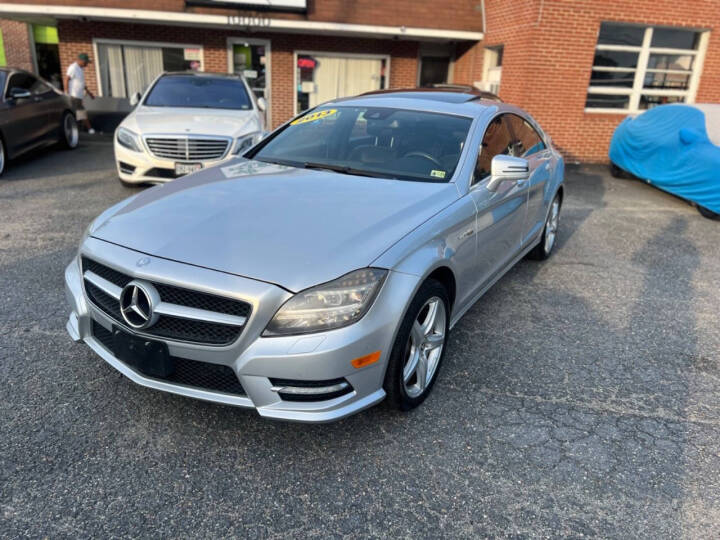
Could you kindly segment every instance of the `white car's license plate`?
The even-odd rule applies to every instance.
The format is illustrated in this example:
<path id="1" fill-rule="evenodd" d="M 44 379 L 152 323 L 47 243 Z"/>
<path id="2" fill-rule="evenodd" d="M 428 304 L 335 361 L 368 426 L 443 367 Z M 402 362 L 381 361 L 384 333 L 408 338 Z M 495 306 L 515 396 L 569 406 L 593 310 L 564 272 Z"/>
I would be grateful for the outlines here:
<path id="1" fill-rule="evenodd" d="M 200 163 L 175 163 L 175 171 L 176 175 L 185 175 L 196 171 L 202 169 L 203 165 Z"/>

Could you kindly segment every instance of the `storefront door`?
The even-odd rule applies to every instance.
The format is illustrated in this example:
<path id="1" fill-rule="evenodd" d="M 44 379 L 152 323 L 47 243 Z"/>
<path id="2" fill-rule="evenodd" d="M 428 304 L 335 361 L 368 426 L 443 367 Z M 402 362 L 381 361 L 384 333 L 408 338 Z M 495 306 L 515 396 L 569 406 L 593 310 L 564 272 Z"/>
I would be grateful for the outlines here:
<path id="1" fill-rule="evenodd" d="M 256 97 L 264 97 L 270 105 L 270 41 L 253 39 L 237 38 L 228 38 L 228 54 L 229 64 L 228 68 L 231 73 L 243 75 L 253 91 Z M 268 112 L 267 119 L 271 118 Z"/>

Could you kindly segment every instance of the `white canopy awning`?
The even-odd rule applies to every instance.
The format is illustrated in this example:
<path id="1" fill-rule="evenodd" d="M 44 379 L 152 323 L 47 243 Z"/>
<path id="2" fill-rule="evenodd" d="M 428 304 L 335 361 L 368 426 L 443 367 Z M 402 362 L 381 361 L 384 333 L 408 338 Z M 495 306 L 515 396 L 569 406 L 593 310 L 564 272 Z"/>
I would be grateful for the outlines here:
<path id="1" fill-rule="evenodd" d="M 24 20 L 33 20 L 47 24 L 49 20 L 66 18 L 99 21 L 121 22 L 234 29 L 249 29 L 259 32 L 280 32 L 318 35 L 319 34 L 345 36 L 436 41 L 478 41 L 483 39 L 483 32 L 412 27 L 356 24 L 317 21 L 278 19 L 263 15 L 251 17 L 200 13 L 77 6 L 47 5 L 11 3 L 0 3 L 0 17 Z"/>

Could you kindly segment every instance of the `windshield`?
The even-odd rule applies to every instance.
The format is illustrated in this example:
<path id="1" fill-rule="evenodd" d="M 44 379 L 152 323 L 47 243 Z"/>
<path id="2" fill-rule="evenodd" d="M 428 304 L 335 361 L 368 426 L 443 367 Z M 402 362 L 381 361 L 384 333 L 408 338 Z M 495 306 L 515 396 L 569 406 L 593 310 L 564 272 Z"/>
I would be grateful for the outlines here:
<path id="1" fill-rule="evenodd" d="M 144 102 L 145 106 L 166 107 L 211 108 L 224 109 L 247 110 L 252 108 L 251 101 L 241 80 L 229 78 L 217 78 L 198 76 L 171 75 L 162 77 L 157 81 Z"/>
<path id="2" fill-rule="evenodd" d="M 313 111 L 295 120 L 256 151 L 248 153 L 247 157 L 262 161 L 306 168 L 327 169 L 342 173 L 432 182 L 448 182 L 456 169 L 471 123 L 471 118 L 442 114 L 389 108 L 349 107 L 325 107 Z"/>

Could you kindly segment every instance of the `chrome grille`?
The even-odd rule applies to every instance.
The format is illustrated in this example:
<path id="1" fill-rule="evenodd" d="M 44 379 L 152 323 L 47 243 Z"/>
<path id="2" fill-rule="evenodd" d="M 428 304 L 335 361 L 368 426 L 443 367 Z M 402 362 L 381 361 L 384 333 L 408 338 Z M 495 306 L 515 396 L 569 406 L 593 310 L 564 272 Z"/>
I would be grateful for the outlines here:
<path id="1" fill-rule="evenodd" d="M 223 158 L 227 153 L 231 140 L 227 138 L 207 138 L 185 137 L 167 137 L 151 136 L 145 138 L 146 145 L 152 154 L 159 158 L 177 161 L 197 161 L 201 162 L 215 160 Z"/>
<path id="2" fill-rule="evenodd" d="M 165 314 L 160 316 L 156 323 L 142 332 L 148 336 L 213 345 L 226 345 L 236 340 L 242 332 L 244 326 L 207 320 L 192 319 Z M 161 302 L 205 311 L 206 315 L 220 314 L 248 318 L 252 307 L 246 302 L 156 282 L 152 284 L 159 293 Z M 120 324 L 125 325 L 120 313 L 119 300 L 89 281 L 87 275 L 94 275 L 121 289 L 131 281 L 133 277 L 82 256 L 82 266 L 85 277 L 85 290 L 89 299 L 94 305 Z"/>

